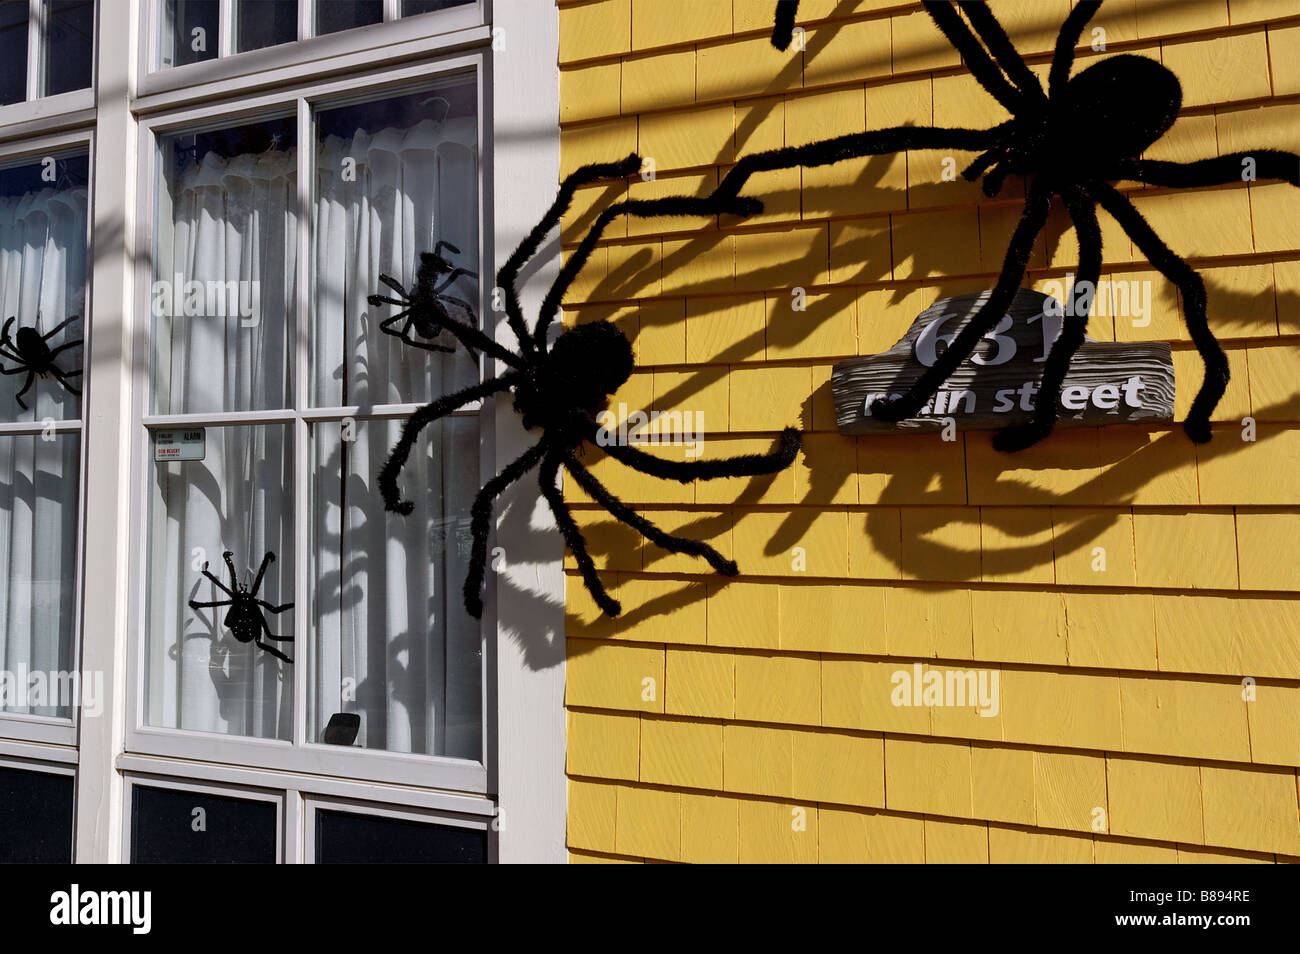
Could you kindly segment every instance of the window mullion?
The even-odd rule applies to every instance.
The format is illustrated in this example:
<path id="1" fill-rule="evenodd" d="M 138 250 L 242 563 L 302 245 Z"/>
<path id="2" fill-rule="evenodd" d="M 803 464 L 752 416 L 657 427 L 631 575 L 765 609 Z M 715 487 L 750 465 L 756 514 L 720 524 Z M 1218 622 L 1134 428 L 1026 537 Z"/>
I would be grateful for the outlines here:
<path id="1" fill-rule="evenodd" d="M 235 0 L 219 0 L 219 22 L 218 57 L 227 57 L 236 50 L 234 40 L 235 34 L 235 15 L 234 6 Z"/>
<path id="2" fill-rule="evenodd" d="M 42 94 L 42 78 L 44 72 L 42 58 L 42 25 L 44 4 L 43 0 L 28 0 L 29 4 L 26 92 L 26 99 L 30 101 L 40 98 Z"/>
<path id="3" fill-rule="evenodd" d="M 298 0 L 298 40 L 310 39 L 314 33 L 314 24 L 315 4 L 314 0 Z"/>
<path id="4" fill-rule="evenodd" d="M 384 0 L 384 22 L 389 22 L 401 18 L 400 4 L 401 0 Z"/>
<path id="5" fill-rule="evenodd" d="M 308 346 L 311 293 L 311 213 L 314 154 L 311 106 L 306 97 L 297 97 L 297 229 L 298 249 L 296 274 L 297 296 L 294 343 L 294 404 L 297 416 L 294 428 L 295 447 L 294 464 L 294 526 L 295 552 L 294 571 L 296 660 L 294 668 L 294 743 L 300 745 L 306 742 L 308 669 L 312 628 L 310 616 L 310 592 L 308 567 L 310 559 L 311 454 L 310 425 L 301 412 L 311 404 L 310 366 Z"/>

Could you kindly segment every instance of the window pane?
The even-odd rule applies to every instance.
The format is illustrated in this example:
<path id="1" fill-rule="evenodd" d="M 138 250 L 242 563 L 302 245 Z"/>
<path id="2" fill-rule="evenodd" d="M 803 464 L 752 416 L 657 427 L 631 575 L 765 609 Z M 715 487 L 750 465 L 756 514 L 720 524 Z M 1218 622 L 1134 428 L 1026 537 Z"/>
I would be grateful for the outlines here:
<path id="1" fill-rule="evenodd" d="M 157 414 L 282 408 L 290 405 L 291 334 L 296 314 L 295 276 L 297 245 L 295 120 L 291 117 L 208 131 L 160 137 L 161 182 L 158 199 L 155 280 L 150 293 L 154 324 L 154 405 Z"/>
<path id="2" fill-rule="evenodd" d="M 298 39 L 298 8 L 296 0 L 238 0 L 236 11 L 237 52 L 245 52 L 294 41 Z"/>
<path id="3" fill-rule="evenodd" d="M 402 15 L 407 16 L 446 9 L 475 2 L 475 0 L 403 0 Z"/>
<path id="4" fill-rule="evenodd" d="M 222 556 L 229 550 L 237 581 L 273 607 L 293 602 L 292 489 L 293 474 L 291 430 L 283 425 L 211 427 L 201 430 L 203 460 L 154 462 L 149 550 L 149 628 L 146 678 L 149 725 L 264 738 L 291 739 L 293 669 L 264 647 L 270 646 L 293 660 L 298 654 L 296 634 L 297 611 L 258 607 L 267 629 L 251 631 L 264 645 L 238 639 L 232 628 L 231 573 Z M 267 552 L 276 554 L 257 587 L 255 578 Z M 190 608 L 190 601 L 224 603 L 213 607 Z M 202 575 L 204 562 L 219 584 Z"/>
<path id="5" fill-rule="evenodd" d="M 136 785 L 132 789 L 131 863 L 190 863 L 275 864 L 277 853 L 277 806 L 274 802 Z M 203 825 L 196 831 L 195 820 L 199 816 L 196 810 L 202 810 Z"/>
<path id="6" fill-rule="evenodd" d="M 45 95 L 51 95 L 90 87 L 94 56 L 94 0 L 46 0 L 45 73 Z"/>
<path id="7" fill-rule="evenodd" d="M 368 748 L 472 759 L 481 758 L 482 660 L 479 622 L 466 614 L 461 593 L 470 555 L 470 507 L 479 488 L 479 428 L 477 415 L 449 417 L 428 426 L 400 478 L 404 494 L 417 505 L 407 517 L 386 513 L 374 480 L 405 421 L 399 420 L 317 425 L 314 429 L 313 578 L 313 623 L 309 740 L 319 743 L 332 715 L 353 712 L 362 719 L 356 744 Z"/>
<path id="8" fill-rule="evenodd" d="M 0 170 L 0 315 L 6 326 L 0 329 L 0 422 L 74 419 L 79 417 L 83 349 L 87 230 L 87 157 L 82 153 Z"/>
<path id="9" fill-rule="evenodd" d="M 28 0 L 0 0 L 0 105 L 21 102 L 26 100 L 28 28 Z"/>
<path id="10" fill-rule="evenodd" d="M 383 0 L 316 0 L 316 35 L 322 35 L 365 25 L 383 22 Z"/>
<path id="11" fill-rule="evenodd" d="M 162 67 L 179 66 L 216 58 L 219 53 L 219 39 L 220 23 L 219 0 L 167 0 L 164 10 L 160 48 L 160 63 Z"/>
<path id="12" fill-rule="evenodd" d="M 0 710 L 71 719 L 74 705 L 72 679 L 76 590 L 76 571 L 80 436 L 74 432 L 49 434 L 0 436 L 0 649 L 7 672 L 28 672 L 28 678 L 9 686 L 0 698 Z"/>
<path id="13" fill-rule="evenodd" d="M 72 861 L 72 830 L 74 810 L 74 778 L 70 775 L 11 769 L 0 769 L 0 863 L 66 864 Z"/>
<path id="14" fill-rule="evenodd" d="M 452 83 L 411 95 L 318 112 L 313 241 L 313 398 L 320 406 L 370 405 L 426 401 L 479 380 L 477 364 L 459 345 L 453 354 L 422 350 L 382 331 L 378 325 L 399 313 L 392 305 L 369 306 L 367 295 L 388 291 L 379 275 L 390 275 L 408 289 L 415 283 L 421 253 L 433 251 L 439 240 L 451 243 L 458 251 L 444 248 L 442 254 L 452 266 L 479 272 L 478 168 L 476 87 L 472 78 L 458 78 Z M 481 324 L 479 282 L 475 274 L 446 274 L 439 278 L 446 312 L 455 319 Z M 456 343 L 446 331 L 435 340 L 445 347 Z M 427 344 L 414 327 L 409 337 Z"/>
<path id="15" fill-rule="evenodd" d="M 486 863 L 486 834 L 485 830 L 414 822 L 408 820 L 317 809 L 315 863 L 479 863 Z"/>

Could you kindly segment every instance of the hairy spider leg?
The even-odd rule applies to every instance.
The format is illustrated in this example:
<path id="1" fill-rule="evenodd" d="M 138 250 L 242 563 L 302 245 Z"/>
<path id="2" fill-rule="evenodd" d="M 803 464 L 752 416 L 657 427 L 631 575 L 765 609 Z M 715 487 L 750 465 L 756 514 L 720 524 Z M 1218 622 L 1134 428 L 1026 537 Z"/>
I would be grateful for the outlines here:
<path id="1" fill-rule="evenodd" d="M 922 5 L 935 23 L 961 55 L 977 82 L 1014 116 L 1024 105 L 1025 95 L 1008 80 L 951 3 L 946 0 L 924 0 Z"/>
<path id="2" fill-rule="evenodd" d="M 225 551 L 222 556 L 230 575 L 232 589 L 239 590 L 238 576 L 234 565 L 231 559 L 233 555 L 232 551 Z"/>
<path id="3" fill-rule="evenodd" d="M 81 396 L 81 390 L 68 381 L 67 378 L 80 375 L 82 372 L 79 370 L 71 372 L 64 372 L 57 368 L 51 368 L 50 371 L 63 386 L 67 390 L 74 395 Z"/>
<path id="4" fill-rule="evenodd" d="M 379 327 L 382 332 L 397 338 L 417 349 L 431 351 L 449 353 L 454 352 L 454 347 L 434 344 L 417 340 L 412 337 L 413 321 L 408 310 L 400 313 L 387 320 L 380 322 Z M 400 331 L 392 330 L 392 326 L 404 318 L 406 320 Z"/>
<path id="5" fill-rule="evenodd" d="M 227 606 L 232 604 L 233 600 L 219 601 L 197 601 L 191 600 L 187 602 L 191 608 L 195 609 Z"/>
<path id="6" fill-rule="evenodd" d="M 1230 372 L 1227 358 L 1208 324 L 1205 286 L 1198 273 L 1171 250 L 1148 224 L 1131 202 L 1107 183 L 1099 182 L 1089 186 L 1095 198 L 1134 241 L 1147 259 L 1164 275 L 1178 287 L 1181 295 L 1184 318 L 1193 341 L 1204 362 L 1205 375 L 1183 425 L 1185 433 L 1195 443 L 1207 443 L 1211 438 L 1209 417 L 1226 390 Z"/>
<path id="7" fill-rule="evenodd" d="M 570 205 L 575 191 L 579 187 L 601 179 L 626 178 L 640 169 L 642 160 L 635 152 L 616 162 L 588 164 L 577 169 L 563 179 L 553 203 L 511 254 L 497 274 L 497 284 L 502 290 L 508 323 L 518 340 L 522 353 L 530 356 L 538 349 L 529 333 L 516 286 L 519 273 L 525 263 L 535 255 L 543 239 L 558 222 Z"/>
<path id="8" fill-rule="evenodd" d="M 462 276 L 468 276 L 475 279 L 479 278 L 478 273 L 462 267 L 456 267 L 446 275 L 442 283 L 435 286 L 435 292 L 440 292 L 452 284 Z"/>
<path id="9" fill-rule="evenodd" d="M 1075 56 L 1075 49 L 1085 27 L 1100 7 L 1100 0 L 1078 0 L 1062 25 L 1056 40 L 1053 58 L 1049 71 L 1048 90 L 1049 98 L 1056 99 L 1064 92 L 1069 79 Z"/>
<path id="10" fill-rule="evenodd" d="M 278 649 L 265 642 L 259 637 L 254 640 L 255 645 L 286 663 L 292 664 L 293 660 Z M 265 621 L 263 621 L 263 628 L 265 629 Z M 272 640 L 278 637 L 271 636 Z M 269 631 L 266 635 L 270 636 Z"/>
<path id="11" fill-rule="evenodd" d="M 293 607 L 294 603 L 288 603 L 277 606 L 271 604 L 264 600 L 258 599 L 254 601 L 265 609 L 274 613 L 280 613 Z M 288 637 L 285 639 L 292 639 L 292 637 Z"/>
<path id="12" fill-rule="evenodd" d="M 47 341 L 69 324 L 77 320 L 79 316 L 73 315 L 57 325 L 48 333 L 42 335 L 42 339 Z M 80 339 L 72 345 L 80 344 Z M 39 314 L 36 319 L 39 323 Z M 64 348 L 69 347 L 66 344 Z"/>
<path id="13" fill-rule="evenodd" d="M 1012 236 L 999 278 L 992 292 L 932 366 L 926 369 L 906 393 L 895 399 L 878 399 L 872 406 L 871 413 L 879 419 L 894 423 L 915 415 L 961 363 L 973 352 L 981 338 L 1003 318 L 1022 280 L 1034 240 L 1045 224 L 1050 207 L 1051 188 L 1035 182 L 1030 192 L 1020 219 Z"/>
<path id="14" fill-rule="evenodd" d="M 467 609 L 474 618 L 481 618 L 483 608 L 481 590 L 486 568 L 487 546 L 495 498 L 540 462 L 550 446 L 544 437 L 506 467 L 481 488 L 471 507 L 471 526 L 472 546 L 468 569 L 464 585 L 464 595 Z"/>
<path id="15" fill-rule="evenodd" d="M 397 483 L 397 477 L 400 473 L 420 432 L 430 423 L 471 401 L 508 389 L 514 385 L 518 379 L 517 373 L 510 373 L 489 379 L 440 398 L 415 411 L 405 425 L 401 435 L 382 468 L 379 475 L 379 486 L 386 510 L 407 515 L 413 510 L 414 504 L 401 498 Z"/>
<path id="16" fill-rule="evenodd" d="M 31 387 L 35 380 L 36 376 L 35 372 L 28 371 L 28 376 L 23 386 L 15 397 L 16 401 L 24 410 L 28 409 L 28 405 L 22 401 L 22 395 L 26 393 Z"/>
<path id="17" fill-rule="evenodd" d="M 444 248 L 450 250 L 453 254 L 460 255 L 460 248 L 445 240 L 440 240 L 435 244 L 434 255 L 441 258 L 441 253 Z"/>
<path id="18" fill-rule="evenodd" d="M 585 541 L 556 483 L 561 457 L 554 452 L 547 455 L 539 471 L 539 485 L 556 520 L 557 525 L 567 546 L 574 556 L 585 585 L 597 604 L 606 615 L 613 617 L 621 613 L 621 604 L 606 591 L 586 546 Z"/>
<path id="19" fill-rule="evenodd" d="M 1047 436 L 1058 418 L 1061 386 L 1075 354 L 1084 341 L 1091 310 L 1095 305 L 1095 295 L 1086 310 L 1080 302 L 1090 288 L 1096 290 L 1102 263 L 1102 238 L 1093 202 L 1075 189 L 1066 200 L 1068 212 L 1075 226 L 1080 254 L 1079 264 L 1071 292 L 1073 306 L 1065 311 L 1061 332 L 1049 350 L 1043 373 L 1033 418 L 1030 422 L 1001 430 L 993 437 L 993 447 L 999 451 L 1012 452 L 1026 448 Z"/>
<path id="20" fill-rule="evenodd" d="M 10 375 L 10 376 L 24 373 L 27 369 L 25 363 L 24 364 L 13 369 L 7 369 L 0 365 L 0 374 Z M 18 359 L 8 355 L 2 355 L 5 357 L 9 357 L 13 360 L 18 360 Z"/>
<path id="21" fill-rule="evenodd" d="M 1170 161 L 1145 159 L 1131 160 L 1121 164 L 1114 178 L 1130 179 L 1158 186 L 1179 187 L 1211 186 L 1245 181 L 1246 161 L 1253 161 L 1255 179 L 1276 179 L 1300 188 L 1300 156 L 1286 151 L 1262 149 L 1236 153 L 1184 163 Z"/>
<path id="22" fill-rule="evenodd" d="M 256 596 L 260 589 L 266 569 L 270 563 L 275 561 L 276 557 L 273 551 L 268 551 L 265 555 L 256 575 L 250 591 L 252 595 Z"/>
<path id="23" fill-rule="evenodd" d="M 542 302 L 534 329 L 534 342 L 539 350 L 545 349 L 548 330 L 559 310 L 562 299 L 586 263 L 603 232 L 614 218 L 624 215 L 642 218 L 685 215 L 708 216 L 727 214 L 745 216 L 761 212 L 763 207 L 761 201 L 750 198 L 738 198 L 734 195 L 720 197 L 716 192 L 708 197 L 668 197 L 650 200 L 629 200 L 616 203 L 604 209 L 591 226 L 577 249 L 570 255 Z"/>
<path id="24" fill-rule="evenodd" d="M 850 158 L 921 149 L 949 149 L 981 152 L 994 145 L 998 134 L 1007 123 L 987 130 L 920 126 L 899 126 L 842 136 L 798 146 L 786 147 L 744 156 L 724 177 L 708 199 L 729 199 L 735 197 L 754 173 L 798 166 L 811 167 L 831 164 Z"/>
<path id="25" fill-rule="evenodd" d="M 958 7 L 965 15 L 1014 87 L 1026 98 L 1045 104 L 1047 99 L 1037 77 L 1027 66 L 1000 23 L 983 2 L 962 4 Z"/>
<path id="26" fill-rule="evenodd" d="M 213 574 L 209 571 L 207 562 L 205 563 L 201 572 L 203 576 L 207 578 L 221 590 L 233 598 L 235 594 Z M 232 572 L 232 580 L 233 578 L 233 570 Z"/>
<path id="27" fill-rule="evenodd" d="M 724 575 L 733 576 L 739 572 L 736 562 L 726 558 L 710 545 L 701 541 L 669 534 L 647 519 L 639 515 L 603 486 L 577 458 L 573 451 L 565 452 L 563 463 L 585 492 L 617 519 L 632 528 L 664 550 L 704 558 L 715 570 Z"/>
<path id="28" fill-rule="evenodd" d="M 774 47 L 782 51 L 786 50 L 792 41 L 799 0 L 777 0 L 774 18 L 774 23 L 770 41 Z"/>
<path id="29" fill-rule="evenodd" d="M 627 466 L 654 477 L 682 482 L 733 477 L 765 475 L 778 472 L 792 463 L 801 446 L 801 434 L 796 428 L 785 428 L 779 437 L 777 449 L 767 454 L 751 454 L 712 460 L 679 461 L 657 457 L 630 445 L 612 444 L 601 447 L 605 452 Z M 593 424 L 588 439 L 595 443 L 600 429 Z"/>
<path id="30" fill-rule="evenodd" d="M 458 339 L 472 353 L 482 350 L 515 368 L 524 368 L 524 361 L 493 340 L 471 323 L 459 321 L 445 314 L 440 323 Z M 371 305 L 390 304 L 405 309 L 396 315 L 380 323 L 381 330 L 425 350 L 452 352 L 454 348 L 432 345 L 423 345 L 405 336 L 413 323 L 409 318 L 401 334 L 388 330 L 391 325 L 401 319 L 409 317 L 412 301 L 402 289 L 403 299 L 397 300 L 381 295 L 369 295 L 367 300 Z M 395 288 L 402 288 L 390 276 L 380 275 L 380 280 Z"/>

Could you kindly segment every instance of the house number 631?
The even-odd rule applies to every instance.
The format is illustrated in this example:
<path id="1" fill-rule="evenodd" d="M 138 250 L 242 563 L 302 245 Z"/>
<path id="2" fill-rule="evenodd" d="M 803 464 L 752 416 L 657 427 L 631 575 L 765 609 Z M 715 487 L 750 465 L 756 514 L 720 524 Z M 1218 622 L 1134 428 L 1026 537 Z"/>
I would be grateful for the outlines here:
<path id="1" fill-rule="evenodd" d="M 983 339 L 993 342 L 996 347 L 991 355 L 972 352 L 970 360 L 978 365 L 993 366 L 1004 364 L 1013 358 L 1017 350 L 1017 341 L 1005 333 L 1011 328 L 1014 318 L 1009 314 L 1003 316 L 995 328 L 984 334 Z M 917 360 L 926 367 L 932 367 L 937 359 L 939 342 L 943 342 L 946 348 L 956 338 L 956 334 L 939 335 L 939 328 L 955 315 L 950 314 L 941 316 L 927 324 L 915 342 L 914 350 Z M 1060 332 L 1063 321 L 1058 315 L 1029 315 L 1027 321 L 1041 320 L 1043 343 L 1042 354 L 1032 360 L 1037 363 L 1045 361 L 1051 346 Z"/>

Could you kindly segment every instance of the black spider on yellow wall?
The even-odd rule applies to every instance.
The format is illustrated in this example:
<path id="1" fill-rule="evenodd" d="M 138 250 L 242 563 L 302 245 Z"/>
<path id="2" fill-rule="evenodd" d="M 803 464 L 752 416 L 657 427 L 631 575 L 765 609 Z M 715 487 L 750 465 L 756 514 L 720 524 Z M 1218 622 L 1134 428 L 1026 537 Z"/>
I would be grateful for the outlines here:
<path id="1" fill-rule="evenodd" d="M 986 302 L 906 394 L 874 403 L 871 415 L 894 423 L 915 416 L 1004 314 L 1022 280 L 1035 239 L 1045 225 L 1053 195 L 1059 195 L 1076 229 L 1081 258 L 1064 324 L 1048 355 L 1033 420 L 998 432 L 993 445 L 1004 452 L 1022 449 L 1046 437 L 1057 419 L 1061 385 L 1073 356 L 1083 342 L 1102 261 L 1102 240 L 1095 209 L 1098 204 L 1116 220 L 1150 262 L 1180 290 L 1185 320 L 1206 372 L 1183 426 L 1197 444 L 1211 440 L 1209 417 L 1224 394 L 1229 378 L 1228 360 L 1207 322 L 1205 285 L 1197 272 L 1163 242 L 1131 202 L 1109 183 L 1122 179 L 1172 187 L 1213 186 L 1255 178 L 1281 180 L 1300 187 L 1300 156 L 1263 148 L 1183 163 L 1140 158 L 1175 123 L 1183 93 L 1176 75 L 1157 61 L 1137 55 L 1117 54 L 1070 76 L 1076 46 L 1084 28 L 1100 7 L 1100 0 L 1080 0 L 1064 22 L 1057 37 L 1045 92 L 985 3 L 926 0 L 922 6 L 961 55 L 976 80 L 1011 113 L 1012 119 L 988 130 L 902 125 L 744 156 L 720 182 L 712 197 L 724 202 L 736 198 L 751 174 L 768 170 L 826 165 L 850 158 L 909 150 L 948 149 L 980 153 L 962 174 L 970 182 L 982 177 L 984 194 L 995 197 L 1008 174 L 1028 177 L 1026 205 L 1008 247 L 998 282 Z M 799 0 L 777 0 L 772 41 L 780 50 L 790 45 Z M 1105 135 L 1082 134 L 1099 128 Z"/>

